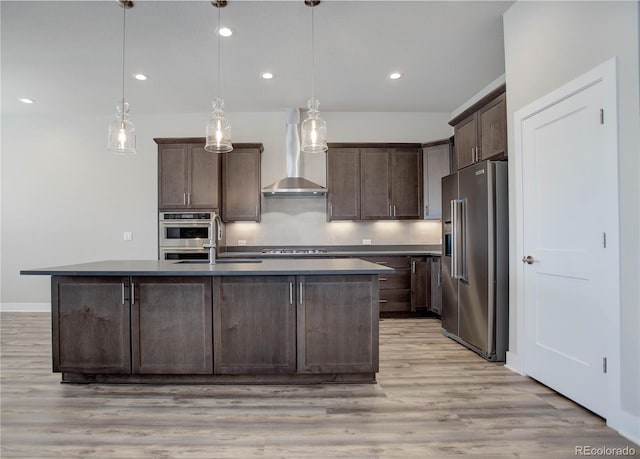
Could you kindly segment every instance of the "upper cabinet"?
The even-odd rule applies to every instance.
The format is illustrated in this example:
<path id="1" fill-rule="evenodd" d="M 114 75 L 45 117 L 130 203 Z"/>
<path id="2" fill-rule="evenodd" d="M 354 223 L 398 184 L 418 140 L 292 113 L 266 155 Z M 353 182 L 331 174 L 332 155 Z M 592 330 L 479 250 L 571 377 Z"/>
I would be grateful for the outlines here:
<path id="1" fill-rule="evenodd" d="M 448 139 L 439 141 L 423 144 L 424 184 L 424 218 L 427 220 L 434 220 L 441 219 L 442 214 L 441 189 L 441 179 L 451 173 L 451 150 L 452 142 Z"/>
<path id="2" fill-rule="evenodd" d="M 454 127 L 455 146 L 454 151 L 454 169 L 458 170 L 476 162 L 489 159 L 493 160 L 504 159 L 507 155 L 507 135 L 505 86 L 503 85 L 487 95 L 448 123 Z"/>
<path id="3" fill-rule="evenodd" d="M 234 144 L 234 150 L 222 155 L 222 217 L 225 222 L 244 221 L 252 221 L 259 222 L 261 214 L 261 153 L 263 149 L 262 144 Z"/>
<path id="4" fill-rule="evenodd" d="M 397 220 L 422 218 L 422 155 L 420 145 L 416 144 L 330 144 L 327 159 L 327 184 L 328 188 L 327 213 L 329 220 Z"/>
<path id="5" fill-rule="evenodd" d="M 158 145 L 158 206 L 160 210 L 185 209 L 218 209 L 220 205 L 220 155 L 204 150 L 204 139 L 194 138 L 184 138 L 166 139 L 158 138 L 154 139 Z"/>

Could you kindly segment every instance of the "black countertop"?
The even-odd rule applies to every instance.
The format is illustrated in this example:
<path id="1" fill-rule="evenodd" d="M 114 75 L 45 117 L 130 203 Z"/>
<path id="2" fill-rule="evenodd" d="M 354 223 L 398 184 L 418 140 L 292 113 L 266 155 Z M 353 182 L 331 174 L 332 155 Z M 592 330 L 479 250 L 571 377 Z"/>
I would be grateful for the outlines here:
<path id="1" fill-rule="evenodd" d="M 391 273 L 395 270 L 377 264 L 353 258 L 336 259 L 326 258 L 300 259 L 283 258 L 285 259 L 244 260 L 240 261 L 225 260 L 213 265 L 206 263 L 184 263 L 168 261 L 148 260 L 112 260 L 62 266 L 21 270 L 19 274 L 26 275 L 104 276 L 204 276 L 289 275 L 373 274 Z"/>

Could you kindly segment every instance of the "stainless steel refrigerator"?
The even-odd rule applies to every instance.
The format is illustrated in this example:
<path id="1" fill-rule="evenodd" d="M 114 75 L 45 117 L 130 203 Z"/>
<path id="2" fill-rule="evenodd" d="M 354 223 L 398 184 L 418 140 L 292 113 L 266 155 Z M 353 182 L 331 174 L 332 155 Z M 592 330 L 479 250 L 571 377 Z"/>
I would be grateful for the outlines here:
<path id="1" fill-rule="evenodd" d="M 508 344 L 508 211 L 507 162 L 485 161 L 467 167 L 442 179 L 443 243 L 442 272 L 443 286 L 442 323 L 443 333 L 491 361 L 504 361 Z"/>

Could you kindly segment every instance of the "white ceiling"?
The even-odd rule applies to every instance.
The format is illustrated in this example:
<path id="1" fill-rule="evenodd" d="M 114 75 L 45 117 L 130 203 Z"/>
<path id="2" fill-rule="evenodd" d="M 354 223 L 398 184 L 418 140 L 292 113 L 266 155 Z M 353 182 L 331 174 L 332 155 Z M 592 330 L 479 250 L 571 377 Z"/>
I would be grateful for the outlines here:
<path id="1" fill-rule="evenodd" d="M 512 1 L 324 1 L 314 9 L 316 37 L 316 97 L 321 101 L 321 111 L 450 112 L 504 73 L 502 14 L 512 5 Z M 2 114 L 55 114 L 59 113 L 112 114 L 121 94 L 122 10 L 114 0 L 104 1 L 1 1 L 1 48 Z M 216 43 L 217 9 L 208 1 L 136 1 L 133 9 L 127 10 L 126 95 L 132 113 L 208 113 L 216 91 Z M 281 1 L 250 1 L 232 0 L 221 11 L 222 23 L 236 31 L 233 37 L 221 41 L 222 96 L 229 112 L 280 111 L 287 107 L 305 107 L 311 92 L 311 11 L 301 0 Z M 143 83 L 130 78 L 133 72 L 143 72 L 151 78 Z M 261 80 L 258 75 L 267 69 L 277 75 L 272 81 Z M 386 77 L 392 71 L 401 71 L 405 77 L 393 82 Z M 17 101 L 20 96 L 37 100 L 31 107 Z"/>

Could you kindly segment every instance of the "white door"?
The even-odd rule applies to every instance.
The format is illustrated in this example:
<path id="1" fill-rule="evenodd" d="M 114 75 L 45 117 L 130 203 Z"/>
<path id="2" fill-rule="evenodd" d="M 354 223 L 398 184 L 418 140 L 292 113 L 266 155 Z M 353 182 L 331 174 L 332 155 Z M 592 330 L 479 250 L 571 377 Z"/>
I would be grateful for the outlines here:
<path id="1" fill-rule="evenodd" d="M 606 355 L 607 342 L 605 321 L 612 304 L 609 287 L 612 259 L 606 252 L 605 235 L 611 207 L 617 207 L 617 202 L 610 202 L 611 188 L 616 186 L 604 172 L 610 170 L 610 162 L 617 160 L 607 155 L 606 130 L 600 117 L 605 95 L 603 82 L 599 81 L 558 101 L 545 109 L 522 121 L 523 255 L 530 260 L 523 259 L 525 350 L 524 372 L 605 418 L 608 398 L 606 375 L 603 370 L 603 359 Z"/>

